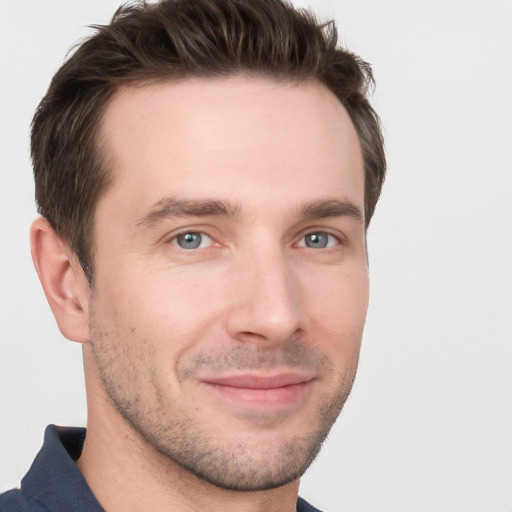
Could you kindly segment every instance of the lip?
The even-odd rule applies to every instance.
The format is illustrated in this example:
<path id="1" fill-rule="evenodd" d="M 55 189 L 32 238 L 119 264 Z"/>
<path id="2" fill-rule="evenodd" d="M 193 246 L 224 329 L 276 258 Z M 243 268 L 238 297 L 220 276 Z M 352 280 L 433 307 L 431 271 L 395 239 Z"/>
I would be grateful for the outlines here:
<path id="1" fill-rule="evenodd" d="M 237 388 L 264 389 L 273 389 L 300 384 L 313 380 L 311 376 L 303 375 L 295 373 L 281 373 L 283 374 L 269 375 L 248 374 L 224 376 L 210 379 L 205 379 L 204 382 L 221 386 L 225 386 Z"/>
<path id="2" fill-rule="evenodd" d="M 288 372 L 272 375 L 248 374 L 223 376 L 201 380 L 203 384 L 216 393 L 220 398 L 240 407 L 250 408 L 278 409 L 299 403 L 305 398 L 314 378 L 309 375 Z"/>

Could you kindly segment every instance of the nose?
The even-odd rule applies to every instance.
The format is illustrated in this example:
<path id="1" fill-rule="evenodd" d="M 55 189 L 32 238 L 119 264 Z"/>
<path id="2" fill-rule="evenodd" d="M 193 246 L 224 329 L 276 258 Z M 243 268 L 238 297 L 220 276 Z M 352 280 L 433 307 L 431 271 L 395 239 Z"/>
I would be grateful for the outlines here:
<path id="1" fill-rule="evenodd" d="M 232 276 L 232 288 L 233 296 L 226 320 L 226 329 L 230 336 L 242 342 L 254 342 L 270 346 L 284 342 L 298 336 L 302 328 L 303 317 L 300 306 L 299 284 L 294 277 L 291 264 L 287 262 L 280 250 L 275 250 L 271 255 L 267 252 L 258 255 L 254 254 L 238 263 L 238 267 Z"/>

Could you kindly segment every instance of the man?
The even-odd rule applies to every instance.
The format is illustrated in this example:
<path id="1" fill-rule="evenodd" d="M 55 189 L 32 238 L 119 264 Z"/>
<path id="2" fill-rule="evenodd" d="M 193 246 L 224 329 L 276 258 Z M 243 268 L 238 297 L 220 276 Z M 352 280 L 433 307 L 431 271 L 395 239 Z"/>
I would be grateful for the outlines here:
<path id="1" fill-rule="evenodd" d="M 365 96 L 372 75 L 366 63 L 336 45 L 336 30 L 277 0 L 187 0 L 134 5 L 120 9 L 109 26 L 102 27 L 76 50 L 55 76 L 33 119 L 32 150 L 38 207 L 42 216 L 31 225 L 31 245 L 35 267 L 61 332 L 71 340 L 82 343 L 88 403 L 88 430 L 49 426 L 42 449 L 20 487 L 0 496 L 0 510 L 135 511 L 183 510 L 314 511 L 314 507 L 297 498 L 300 477 L 314 459 L 349 394 L 356 369 L 368 299 L 368 275 L 365 236 L 384 178 L 385 161 L 378 119 Z"/>

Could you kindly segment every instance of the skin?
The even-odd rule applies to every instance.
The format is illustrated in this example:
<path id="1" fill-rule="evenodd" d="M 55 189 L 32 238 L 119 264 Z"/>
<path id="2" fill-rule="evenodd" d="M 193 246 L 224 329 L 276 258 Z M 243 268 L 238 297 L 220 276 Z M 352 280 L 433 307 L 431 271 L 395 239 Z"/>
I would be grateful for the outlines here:
<path id="1" fill-rule="evenodd" d="M 368 274 L 364 236 L 364 178 L 362 158 L 356 132 L 344 107 L 324 86 L 315 83 L 296 85 L 244 77 L 213 80 L 192 80 L 119 89 L 106 111 L 100 130 L 115 180 L 99 201 L 95 214 L 94 250 L 95 278 L 92 291 L 73 255 L 42 218 L 32 226 L 32 252 L 48 299 L 64 336 L 83 343 L 88 403 L 88 431 L 82 455 L 77 464 L 103 507 L 110 512 L 138 510 L 295 510 L 299 479 L 317 452 L 350 391 L 356 369 L 368 301 Z"/>

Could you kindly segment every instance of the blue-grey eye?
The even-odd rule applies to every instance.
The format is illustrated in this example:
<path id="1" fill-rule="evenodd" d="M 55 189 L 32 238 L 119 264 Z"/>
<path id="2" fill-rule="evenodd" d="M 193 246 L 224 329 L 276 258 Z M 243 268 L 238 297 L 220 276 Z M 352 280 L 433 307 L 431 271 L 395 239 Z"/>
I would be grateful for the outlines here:
<path id="1" fill-rule="evenodd" d="M 301 240 L 298 245 L 304 247 L 316 249 L 322 249 L 332 247 L 338 244 L 339 242 L 337 238 L 330 234 L 325 232 L 315 232 L 305 235 Z"/>
<path id="2" fill-rule="evenodd" d="M 204 233 L 198 232 L 187 232 L 178 235 L 172 239 L 173 243 L 182 249 L 190 250 L 208 247 L 212 244 L 212 240 L 209 236 Z"/>

